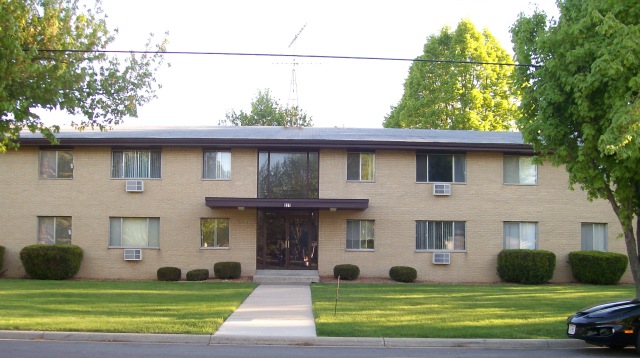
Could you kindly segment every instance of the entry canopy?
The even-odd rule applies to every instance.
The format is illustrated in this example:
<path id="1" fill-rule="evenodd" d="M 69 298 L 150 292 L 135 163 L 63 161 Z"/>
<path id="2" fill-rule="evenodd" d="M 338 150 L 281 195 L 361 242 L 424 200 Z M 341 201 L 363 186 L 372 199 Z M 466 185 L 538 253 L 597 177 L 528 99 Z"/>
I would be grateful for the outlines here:
<path id="1" fill-rule="evenodd" d="M 356 210 L 364 210 L 368 208 L 369 199 L 300 199 L 252 198 L 239 198 L 217 197 L 205 197 L 207 207 L 216 208 L 228 208 L 232 207 L 243 208 L 268 208 L 303 209 Z"/>

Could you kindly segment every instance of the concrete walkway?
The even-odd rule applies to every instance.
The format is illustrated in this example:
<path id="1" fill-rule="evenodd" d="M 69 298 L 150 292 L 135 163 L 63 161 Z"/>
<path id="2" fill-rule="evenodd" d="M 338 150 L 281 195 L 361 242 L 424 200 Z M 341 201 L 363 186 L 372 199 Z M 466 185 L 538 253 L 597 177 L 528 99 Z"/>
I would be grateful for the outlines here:
<path id="1" fill-rule="evenodd" d="M 214 337 L 223 337 L 227 336 L 240 337 L 316 337 L 316 332 L 313 314 L 310 287 L 309 283 L 293 283 L 289 284 L 260 284 L 239 307 L 223 324 L 214 335 Z"/>

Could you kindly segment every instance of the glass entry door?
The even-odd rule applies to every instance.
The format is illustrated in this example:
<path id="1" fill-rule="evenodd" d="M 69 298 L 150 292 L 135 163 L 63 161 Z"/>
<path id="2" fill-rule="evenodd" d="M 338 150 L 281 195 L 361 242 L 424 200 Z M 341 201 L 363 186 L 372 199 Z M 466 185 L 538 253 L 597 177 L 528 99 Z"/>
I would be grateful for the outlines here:
<path id="1" fill-rule="evenodd" d="M 317 270 L 318 256 L 317 223 L 317 211 L 294 212 L 258 210 L 257 264 L 257 269 L 310 270 Z"/>

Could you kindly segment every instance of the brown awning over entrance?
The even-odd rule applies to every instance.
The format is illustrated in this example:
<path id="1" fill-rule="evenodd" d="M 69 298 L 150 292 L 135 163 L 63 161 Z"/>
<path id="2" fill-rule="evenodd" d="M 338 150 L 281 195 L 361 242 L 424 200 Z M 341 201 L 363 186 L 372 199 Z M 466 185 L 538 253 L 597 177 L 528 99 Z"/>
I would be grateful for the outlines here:
<path id="1" fill-rule="evenodd" d="M 231 207 L 246 208 L 258 208 L 313 209 L 346 210 L 363 210 L 368 208 L 369 199 L 285 199 L 263 198 L 245 198 L 205 197 L 207 207 L 216 208 L 227 208 Z"/>

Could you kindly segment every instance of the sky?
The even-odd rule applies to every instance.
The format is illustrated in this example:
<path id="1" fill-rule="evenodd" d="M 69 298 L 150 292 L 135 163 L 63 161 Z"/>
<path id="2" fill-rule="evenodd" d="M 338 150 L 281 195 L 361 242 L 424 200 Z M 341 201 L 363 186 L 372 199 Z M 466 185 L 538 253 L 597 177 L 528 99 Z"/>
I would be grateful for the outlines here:
<path id="1" fill-rule="evenodd" d="M 480 29 L 487 28 L 511 54 L 509 29 L 521 12 L 530 13 L 537 7 L 551 14 L 557 13 L 554 0 L 396 0 L 392 1 L 330 0 L 235 0 L 104 0 L 102 7 L 106 14 L 108 27 L 118 29 L 116 40 L 108 49 L 115 50 L 142 50 L 151 32 L 159 39 L 168 31 L 168 51 L 223 52 L 404 58 L 412 59 L 420 55 L 427 37 L 438 33 L 446 24 L 454 29 L 462 18 L 468 18 Z M 291 95 L 294 58 L 276 57 L 200 55 L 165 55 L 171 66 L 164 66 L 157 74 L 156 79 L 162 86 L 156 99 L 138 109 L 138 118 L 126 118 L 124 126 L 198 126 L 217 125 L 230 110 L 248 111 L 259 90 L 269 89 L 272 96 L 282 104 L 293 103 L 296 97 Z M 411 62 L 395 61 L 295 58 L 295 81 L 297 85 L 297 104 L 312 118 L 314 127 L 380 128 L 385 117 L 400 99 Z M 47 124 L 66 124 L 71 120 L 66 114 L 45 112 L 40 114 Z M 298 38 L 289 46 L 298 32 Z"/>

